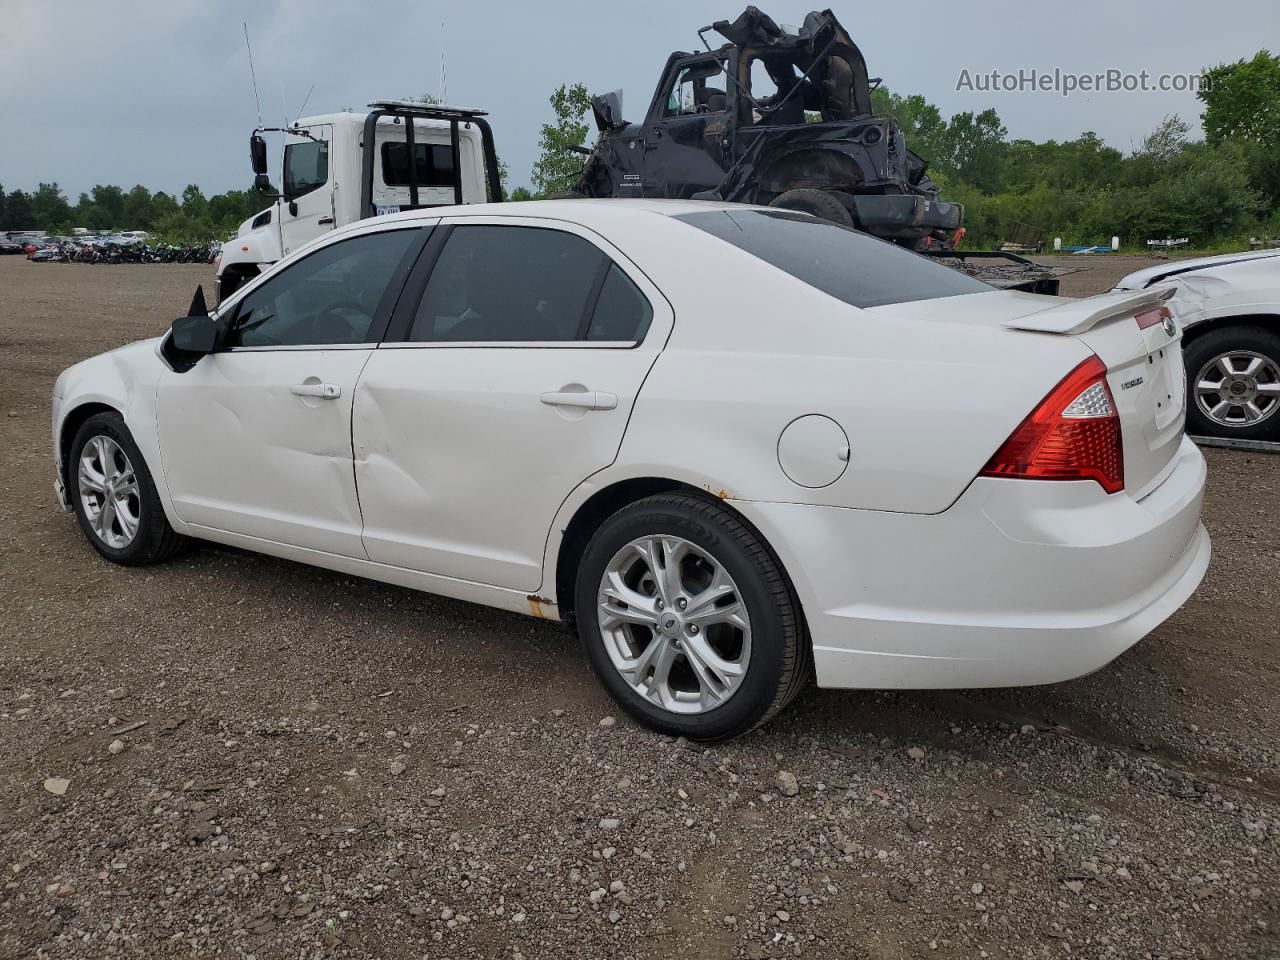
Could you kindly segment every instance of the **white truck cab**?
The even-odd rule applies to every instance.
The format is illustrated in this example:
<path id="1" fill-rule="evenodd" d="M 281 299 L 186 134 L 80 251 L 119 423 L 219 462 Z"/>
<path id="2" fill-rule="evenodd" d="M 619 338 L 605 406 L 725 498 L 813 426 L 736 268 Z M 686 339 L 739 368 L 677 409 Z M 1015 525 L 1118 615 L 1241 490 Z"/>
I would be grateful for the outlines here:
<path id="1" fill-rule="evenodd" d="M 216 266 L 215 292 L 218 302 L 281 258 L 328 231 L 361 219 L 418 208 L 502 200 L 492 133 L 483 111 L 444 105 L 397 101 L 374 101 L 367 112 L 342 112 L 302 118 L 287 128 L 258 128 L 251 137 L 251 158 L 259 189 L 268 188 L 265 132 L 285 134 L 280 191 L 273 204 L 240 225 L 234 238 L 224 244 Z"/>

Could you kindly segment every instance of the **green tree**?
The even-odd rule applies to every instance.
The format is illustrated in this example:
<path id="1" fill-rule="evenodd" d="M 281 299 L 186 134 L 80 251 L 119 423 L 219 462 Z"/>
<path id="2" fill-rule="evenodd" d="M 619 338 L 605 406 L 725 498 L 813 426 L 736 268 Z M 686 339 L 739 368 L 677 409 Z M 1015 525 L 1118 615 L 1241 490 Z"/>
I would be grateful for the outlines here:
<path id="1" fill-rule="evenodd" d="M 150 191 L 145 187 L 139 184 L 132 188 L 124 197 L 123 212 L 124 221 L 128 229 L 147 229 L 152 221 L 152 197 Z"/>
<path id="2" fill-rule="evenodd" d="M 1216 66 L 1203 73 L 1197 96 L 1206 107 L 1201 117 L 1207 140 L 1213 145 L 1229 140 L 1248 141 L 1270 146 L 1280 145 L 1280 56 L 1274 56 L 1262 49 L 1251 59 Z"/>
<path id="3" fill-rule="evenodd" d="M 0 188 L 0 230 L 7 230 L 10 226 L 8 219 L 6 195 L 1 185 Z"/>
<path id="4" fill-rule="evenodd" d="M 942 139 L 946 149 L 945 156 L 947 167 L 960 179 L 972 184 L 988 194 L 1001 190 L 1004 158 L 1008 151 L 1007 131 L 994 109 L 988 109 L 980 113 L 965 112 L 953 116 L 947 124 Z"/>
<path id="5" fill-rule="evenodd" d="M 181 204 L 183 213 L 194 219 L 202 219 L 207 217 L 209 212 L 208 201 L 199 187 L 194 184 L 190 184 L 183 190 Z"/>
<path id="6" fill-rule="evenodd" d="M 589 129 L 585 118 L 590 109 L 590 97 L 584 84 L 576 83 L 571 86 L 563 84 L 549 97 L 556 122 L 542 125 L 539 140 L 540 155 L 533 168 L 532 179 L 534 193 L 544 197 L 558 191 L 568 190 L 583 166 L 583 158 L 569 148 L 584 145 Z"/>
<path id="7" fill-rule="evenodd" d="M 31 196 L 31 204 L 34 218 L 39 228 L 51 232 L 66 232 L 72 218 L 72 209 L 57 183 L 42 183 L 38 185 L 37 191 Z"/>
<path id="8" fill-rule="evenodd" d="M 25 230 L 36 229 L 35 213 L 30 198 L 24 191 L 16 190 L 9 194 L 6 203 L 6 215 L 10 229 Z"/>
<path id="9" fill-rule="evenodd" d="M 522 186 L 514 189 L 510 194 L 508 199 L 514 202 L 531 200 L 536 199 L 534 195 L 527 187 Z"/>
<path id="10" fill-rule="evenodd" d="M 104 212 L 106 220 L 103 226 L 94 229 L 108 229 L 123 226 L 125 217 L 124 206 L 124 192 L 120 187 L 112 185 L 95 185 L 91 192 L 91 204 Z"/>

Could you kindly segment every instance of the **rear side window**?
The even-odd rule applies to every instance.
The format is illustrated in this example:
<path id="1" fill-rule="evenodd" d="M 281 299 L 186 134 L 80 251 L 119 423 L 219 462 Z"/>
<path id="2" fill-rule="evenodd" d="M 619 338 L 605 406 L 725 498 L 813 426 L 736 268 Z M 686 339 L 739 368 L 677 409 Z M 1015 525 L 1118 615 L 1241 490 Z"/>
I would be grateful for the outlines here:
<path id="1" fill-rule="evenodd" d="M 597 280 L 607 261 L 602 251 L 577 235 L 553 229 L 492 225 L 464 225 L 454 227 L 433 269 L 410 330 L 409 340 L 423 342 L 571 341 L 581 338 L 586 312 L 597 287 Z"/>
<path id="2" fill-rule="evenodd" d="M 652 319 L 653 312 L 648 300 L 635 285 L 616 264 L 610 264 L 586 334 L 589 340 L 638 342 L 644 339 Z"/>
<path id="3" fill-rule="evenodd" d="M 676 219 L 701 229 L 753 255 L 841 301 L 861 308 L 992 291 L 993 287 L 964 274 L 859 231 L 789 211 L 746 209 L 677 215 Z"/>

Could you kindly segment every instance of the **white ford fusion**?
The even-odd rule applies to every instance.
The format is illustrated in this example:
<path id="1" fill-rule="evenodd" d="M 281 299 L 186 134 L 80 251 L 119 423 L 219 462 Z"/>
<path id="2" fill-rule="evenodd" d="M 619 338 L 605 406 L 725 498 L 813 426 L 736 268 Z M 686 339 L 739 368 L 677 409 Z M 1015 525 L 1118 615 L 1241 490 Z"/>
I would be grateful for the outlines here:
<path id="1" fill-rule="evenodd" d="M 827 222 L 775 209 L 675 201 L 573 200 L 418 210 L 341 229 L 295 253 L 206 315 L 195 309 L 165 335 L 73 365 L 57 379 L 52 411 L 58 491 L 95 549 L 119 564 L 157 562 L 195 537 L 576 625 L 596 674 L 622 707 L 652 727 L 705 740 L 734 736 L 768 719 L 814 675 L 820 687 L 935 688 L 1035 684 L 1066 680 L 1103 666 L 1172 614 L 1196 588 L 1209 562 L 1210 542 L 1200 522 L 1205 461 L 1184 435 L 1184 385 L 1177 324 L 1158 289 L 1122 292 L 1076 301 L 997 290 L 900 248 Z"/>

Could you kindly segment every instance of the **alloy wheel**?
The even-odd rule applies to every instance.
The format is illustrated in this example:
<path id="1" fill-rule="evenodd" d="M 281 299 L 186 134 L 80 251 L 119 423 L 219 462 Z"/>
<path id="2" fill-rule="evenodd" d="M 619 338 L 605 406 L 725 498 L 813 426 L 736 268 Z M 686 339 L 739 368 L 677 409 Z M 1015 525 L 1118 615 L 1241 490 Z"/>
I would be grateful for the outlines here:
<path id="1" fill-rule="evenodd" d="M 751 657 L 751 626 L 744 599 L 732 577 L 713 556 L 689 541 L 676 536 L 656 535 L 631 541 L 618 550 L 605 568 L 598 591 L 598 622 L 606 650 L 615 669 L 636 693 L 663 709 L 680 714 L 700 714 L 722 705 L 741 688 Z"/>
<path id="2" fill-rule="evenodd" d="M 1250 427 L 1270 418 L 1280 406 L 1280 368 L 1274 360 L 1262 354 L 1244 350 L 1235 350 L 1213 357 L 1199 371 L 1195 384 L 1196 402 L 1202 413 L 1215 423 L 1229 427 Z"/>
<path id="3" fill-rule="evenodd" d="M 121 550 L 131 544 L 138 532 L 141 507 L 138 484 L 133 466 L 122 447 L 109 436 L 99 434 L 90 438 L 82 448 L 77 471 L 77 486 L 86 519 L 96 536 L 108 547 Z"/>

